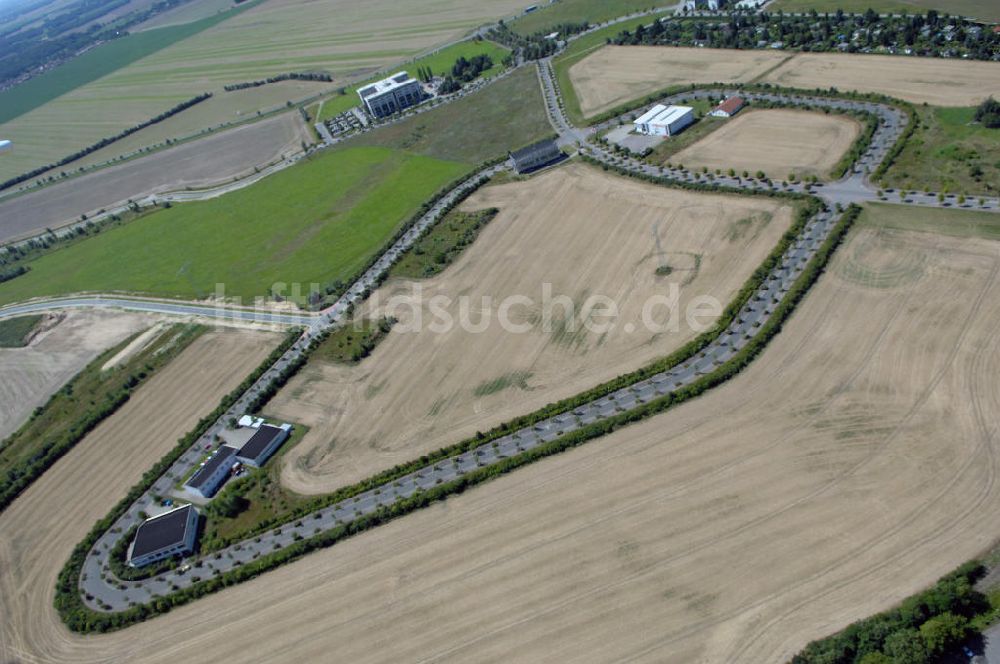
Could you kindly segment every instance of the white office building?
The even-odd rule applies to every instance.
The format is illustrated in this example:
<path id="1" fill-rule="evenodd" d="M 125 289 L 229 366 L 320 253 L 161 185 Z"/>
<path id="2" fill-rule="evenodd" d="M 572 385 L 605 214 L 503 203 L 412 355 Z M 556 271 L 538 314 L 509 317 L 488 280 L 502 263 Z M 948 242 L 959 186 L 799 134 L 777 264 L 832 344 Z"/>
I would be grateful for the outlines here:
<path id="1" fill-rule="evenodd" d="M 666 106 L 658 104 L 634 121 L 635 131 L 640 134 L 663 136 L 673 136 L 694 122 L 694 108 L 682 106 Z"/>
<path id="2" fill-rule="evenodd" d="M 391 115 L 420 102 L 424 96 L 424 91 L 419 81 L 410 77 L 407 72 L 403 71 L 387 78 L 358 89 L 359 96 L 366 110 L 374 117 L 379 118 Z"/>

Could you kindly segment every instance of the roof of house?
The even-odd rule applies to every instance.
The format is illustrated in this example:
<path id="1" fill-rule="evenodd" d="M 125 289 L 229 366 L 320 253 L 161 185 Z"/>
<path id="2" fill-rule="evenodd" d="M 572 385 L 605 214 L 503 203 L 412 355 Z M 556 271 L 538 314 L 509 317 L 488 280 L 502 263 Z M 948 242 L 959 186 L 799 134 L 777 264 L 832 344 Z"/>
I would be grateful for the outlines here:
<path id="1" fill-rule="evenodd" d="M 647 120 L 645 124 L 664 125 L 669 125 L 676 122 L 689 113 L 695 110 L 689 106 L 669 106 L 664 109 L 655 117 L 651 120 Z"/>
<path id="2" fill-rule="evenodd" d="M 164 548 L 183 542 L 185 538 L 190 511 L 195 509 L 192 505 L 186 504 L 146 520 L 138 527 L 131 552 L 131 557 L 134 558 L 158 551 Z"/>
<path id="3" fill-rule="evenodd" d="M 561 152 L 554 140 L 548 139 L 536 143 L 511 153 L 511 157 L 518 163 L 532 163 L 540 160 L 551 159 L 560 156 Z"/>
<path id="4" fill-rule="evenodd" d="M 359 95 L 364 99 L 375 94 L 381 94 L 400 87 L 414 81 L 406 71 L 401 71 L 391 76 L 368 85 L 358 90 Z"/>
<path id="5" fill-rule="evenodd" d="M 219 467 L 231 461 L 237 450 L 227 446 L 222 446 L 189 478 L 185 485 L 194 488 L 201 488 Z"/>
<path id="6" fill-rule="evenodd" d="M 738 96 L 733 96 L 728 98 L 717 106 L 715 110 L 723 111 L 730 114 L 734 113 L 744 106 L 745 102 L 743 98 Z"/>
<path id="7" fill-rule="evenodd" d="M 271 443 L 278 436 L 284 435 L 286 431 L 280 427 L 268 424 L 262 424 L 257 430 L 238 452 L 239 457 L 250 459 L 256 459 Z"/>
<path id="8" fill-rule="evenodd" d="M 665 105 L 657 104 L 648 111 L 633 121 L 636 124 L 646 124 L 668 108 Z"/>

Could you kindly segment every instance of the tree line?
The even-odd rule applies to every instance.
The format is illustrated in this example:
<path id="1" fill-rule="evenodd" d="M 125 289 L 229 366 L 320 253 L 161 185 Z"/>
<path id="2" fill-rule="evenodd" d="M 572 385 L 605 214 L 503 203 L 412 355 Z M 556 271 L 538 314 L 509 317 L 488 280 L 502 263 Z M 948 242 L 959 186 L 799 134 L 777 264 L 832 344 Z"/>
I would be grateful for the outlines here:
<path id="1" fill-rule="evenodd" d="M 277 75 L 260 80 L 236 83 L 223 86 L 225 91 L 233 91 L 263 86 L 264 85 L 289 80 L 298 80 L 328 82 L 332 82 L 333 78 L 330 74 L 322 72 L 292 72 Z"/>
<path id="2" fill-rule="evenodd" d="M 98 141 L 53 163 L 35 169 L 31 171 L 9 179 L 0 183 L 0 191 L 9 188 L 38 176 L 48 171 L 71 163 L 143 129 L 163 121 L 189 108 L 210 98 L 213 93 L 206 92 L 181 103 L 162 113 L 150 119 L 126 129 L 113 136 Z"/>
<path id="3" fill-rule="evenodd" d="M 974 117 L 975 121 L 980 123 L 985 127 L 993 129 L 1000 128 L 1000 102 L 996 101 L 994 98 L 990 97 L 983 102 L 977 109 Z"/>
<path id="4" fill-rule="evenodd" d="M 559 49 L 558 40 L 585 31 L 591 27 L 588 21 L 555 24 L 548 29 L 539 31 L 527 36 L 522 35 L 512 30 L 502 20 L 489 33 L 490 38 L 506 46 L 527 60 L 535 60 L 544 58 L 555 53 Z M 548 35 L 554 32 L 558 33 L 558 39 L 548 39 Z"/>
<path id="5" fill-rule="evenodd" d="M 931 10 L 924 15 L 881 16 L 872 10 L 862 14 L 848 14 L 839 9 L 836 13 L 821 14 L 813 11 L 806 15 L 796 16 L 781 13 L 735 14 L 726 17 L 702 19 L 656 20 L 650 26 L 640 25 L 633 31 L 623 30 L 611 42 L 620 45 L 694 45 L 718 48 L 749 49 L 776 46 L 819 52 L 831 51 L 904 53 L 910 55 L 966 58 L 988 60 L 1000 55 L 1000 34 L 978 24 Z"/>
<path id="6" fill-rule="evenodd" d="M 490 69 L 493 65 L 493 59 L 487 54 L 479 54 L 470 59 L 460 56 L 455 62 L 439 88 L 440 94 L 447 94 L 458 91 L 464 83 L 468 83 L 479 77 L 482 72 Z"/>

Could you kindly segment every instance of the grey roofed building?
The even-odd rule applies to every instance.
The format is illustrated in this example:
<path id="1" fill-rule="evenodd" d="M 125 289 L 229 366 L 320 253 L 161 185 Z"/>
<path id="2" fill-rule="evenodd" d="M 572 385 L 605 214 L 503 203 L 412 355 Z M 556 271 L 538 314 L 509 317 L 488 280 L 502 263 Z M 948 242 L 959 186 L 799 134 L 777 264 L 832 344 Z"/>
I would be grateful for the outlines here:
<path id="1" fill-rule="evenodd" d="M 283 423 L 280 427 L 268 424 L 261 424 L 257 430 L 235 455 L 238 460 L 248 465 L 255 467 L 261 467 L 288 436 L 292 426 Z"/>
<path id="2" fill-rule="evenodd" d="M 198 512 L 192 505 L 186 504 L 146 520 L 138 528 L 128 551 L 128 564 L 133 567 L 139 567 L 177 555 L 185 555 L 193 552 L 197 528 Z"/>
<path id="3" fill-rule="evenodd" d="M 425 96 L 420 82 L 410 77 L 407 72 L 402 71 L 387 78 L 375 82 L 358 89 L 358 94 L 366 110 L 373 116 L 377 118 L 384 117 L 403 110 L 408 107 L 419 103 Z"/>
<path id="4" fill-rule="evenodd" d="M 551 138 L 536 143 L 511 153 L 510 156 L 518 173 L 525 173 L 533 171 L 561 160 L 566 157 Z"/>
<path id="5" fill-rule="evenodd" d="M 204 463 L 184 484 L 185 490 L 198 496 L 205 498 L 211 498 L 228 475 L 237 452 L 234 448 L 223 445 L 212 455 Z"/>

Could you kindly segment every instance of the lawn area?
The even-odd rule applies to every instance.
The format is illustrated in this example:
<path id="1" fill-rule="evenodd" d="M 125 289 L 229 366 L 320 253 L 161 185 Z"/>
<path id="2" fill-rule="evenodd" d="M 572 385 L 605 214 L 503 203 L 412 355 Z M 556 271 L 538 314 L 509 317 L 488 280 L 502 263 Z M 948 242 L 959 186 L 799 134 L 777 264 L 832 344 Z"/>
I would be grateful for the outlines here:
<path id="1" fill-rule="evenodd" d="M 0 348 L 19 348 L 25 346 L 28 336 L 32 331 L 41 319 L 42 315 L 33 315 L 9 319 L 0 320 Z"/>
<path id="2" fill-rule="evenodd" d="M 572 122 L 577 125 L 586 124 L 583 114 L 569 75 L 569 69 L 575 64 L 590 54 L 606 45 L 609 40 L 625 30 L 633 31 L 638 25 L 646 25 L 651 23 L 653 18 L 648 16 L 634 19 L 601 29 L 572 41 L 563 53 L 553 60 L 553 69 L 565 106 L 566 113 Z"/>
<path id="3" fill-rule="evenodd" d="M 102 370 L 103 366 L 134 339 L 136 335 L 100 355 L 54 395 L 18 430 L 0 444 L 0 510 L 103 420 L 117 410 L 144 381 L 176 357 L 208 328 L 196 325 L 181 324 L 172 326 L 146 347 L 121 364 Z"/>
<path id="4" fill-rule="evenodd" d="M 848 12 L 862 13 L 871 8 L 883 13 L 923 13 L 931 9 L 956 15 L 961 15 L 988 21 L 1000 21 L 1000 4 L 993 0 L 776 0 L 767 7 L 769 11 L 801 12 L 814 9 L 820 12 L 835 12 L 838 8 Z"/>
<path id="5" fill-rule="evenodd" d="M 887 174 L 885 180 L 889 186 L 955 193 L 996 195 L 1000 187 L 1000 129 L 989 129 L 973 122 L 975 108 L 940 108 L 923 106 L 917 108 L 921 123 Z"/>
<path id="6" fill-rule="evenodd" d="M 488 78 L 503 70 L 502 60 L 510 53 L 509 49 L 490 41 L 482 40 L 467 40 L 440 50 L 424 57 L 393 68 L 393 72 L 401 70 L 408 71 L 412 76 L 416 76 L 417 68 L 425 66 L 430 67 L 434 74 L 443 75 L 450 72 L 452 66 L 459 57 L 470 59 L 476 55 L 485 54 L 489 55 L 494 63 L 493 67 L 483 72 L 480 76 Z M 384 74 L 379 74 L 357 84 L 345 88 L 344 93 L 324 100 L 320 120 L 330 119 L 354 106 L 361 105 L 356 90 L 384 77 Z"/>
<path id="7" fill-rule="evenodd" d="M 135 33 L 103 44 L 45 73 L 0 93 L 0 124 L 7 122 L 60 96 L 107 75 L 128 65 L 215 25 L 257 4 L 263 0 L 256 0 L 239 5 L 230 10 L 190 23 Z M 109 130 L 108 136 L 118 132 Z M 66 155 L 74 151 L 67 148 Z"/>
<path id="8" fill-rule="evenodd" d="M 375 347 L 388 333 L 394 323 L 393 319 L 385 318 L 374 320 L 368 317 L 334 329 L 317 347 L 313 352 L 310 359 L 331 363 L 354 364 L 368 356 Z"/>
<path id="9" fill-rule="evenodd" d="M 524 15 L 508 23 L 511 29 L 523 35 L 528 35 L 541 31 L 545 31 L 554 26 L 562 23 L 587 21 L 592 24 L 598 24 L 622 16 L 637 12 L 676 4 L 675 0 L 562 0 L 551 5 L 539 3 L 539 9 L 531 13 Z"/>
<path id="10" fill-rule="evenodd" d="M 413 246 L 390 271 L 390 277 L 413 279 L 429 278 L 438 274 L 454 261 L 464 250 L 474 242 L 479 233 L 499 212 L 496 208 L 471 212 L 465 212 L 455 209 L 440 221 Z"/>
<path id="11" fill-rule="evenodd" d="M 354 139 L 349 144 L 390 147 L 435 158 L 476 164 L 541 139 L 553 133 L 546 114 L 535 67 L 523 67 L 505 78 L 463 98 Z"/>
<path id="12" fill-rule="evenodd" d="M 209 552 L 222 547 L 225 541 L 238 541 L 251 532 L 262 530 L 273 524 L 281 523 L 297 507 L 308 502 L 312 498 L 292 493 L 283 488 L 280 481 L 281 457 L 297 444 L 309 431 L 309 427 L 299 424 L 293 424 L 292 434 L 260 470 L 246 467 L 247 475 L 229 482 L 213 500 L 205 511 L 205 528 L 201 543 L 201 552 Z"/>
<path id="13" fill-rule="evenodd" d="M 123 291 L 198 299 L 215 294 L 217 284 L 224 285 L 226 297 L 238 297 L 248 304 L 257 296 L 266 296 L 273 284 L 302 284 L 302 294 L 291 299 L 302 302 L 311 283 L 324 286 L 353 277 L 415 211 L 439 189 L 469 170 L 467 165 L 378 147 L 352 147 L 323 153 L 249 187 L 212 200 L 176 205 L 46 254 L 30 262 L 31 272 L 0 285 L 0 302 L 7 303 L 39 296 L 85 291 Z"/>
<path id="14" fill-rule="evenodd" d="M 945 210 L 932 208 L 873 203 L 865 206 L 856 224 L 873 227 L 924 232 L 963 238 L 978 238 L 990 240 L 1000 240 L 1000 214 L 964 209 Z M 968 204 L 975 208 L 976 202 L 971 199 Z"/>

